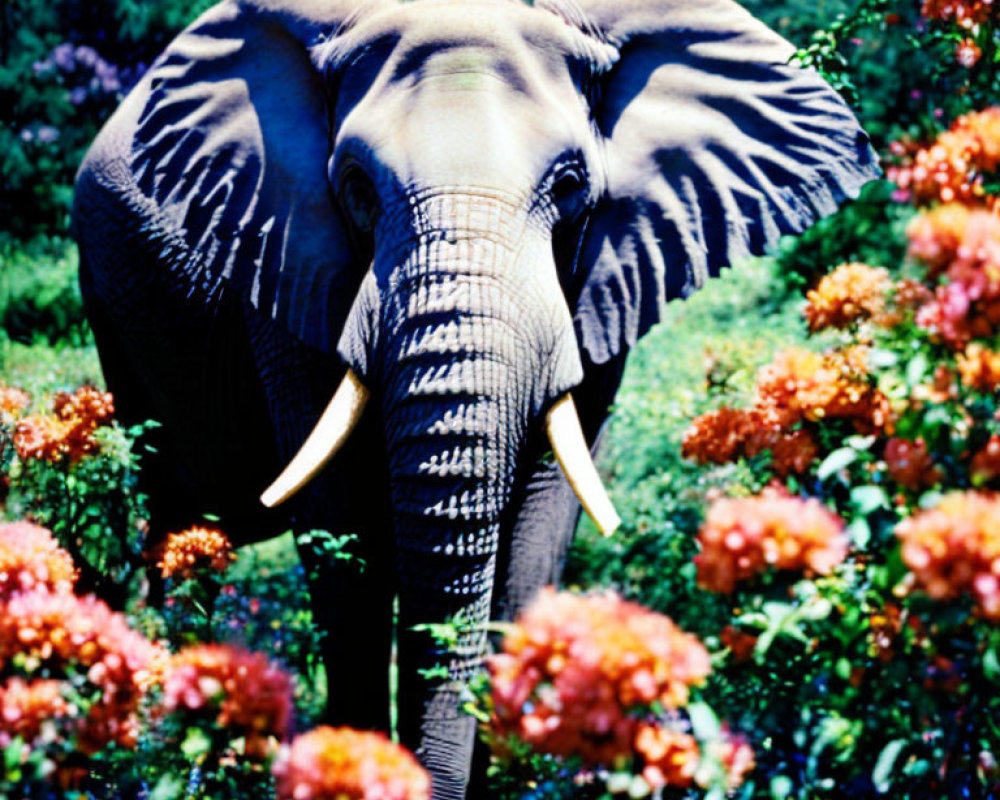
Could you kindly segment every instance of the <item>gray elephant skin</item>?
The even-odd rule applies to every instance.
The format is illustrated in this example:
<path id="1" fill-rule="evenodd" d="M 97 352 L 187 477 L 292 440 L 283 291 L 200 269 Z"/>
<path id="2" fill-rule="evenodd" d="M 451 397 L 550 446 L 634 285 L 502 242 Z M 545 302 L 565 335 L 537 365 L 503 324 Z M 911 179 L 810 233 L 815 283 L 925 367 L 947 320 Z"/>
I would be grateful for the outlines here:
<path id="1" fill-rule="evenodd" d="M 514 615 L 541 585 L 556 581 L 580 506 L 553 457 L 542 423 L 557 401 L 571 392 L 587 444 L 594 446 L 613 400 L 630 346 L 661 317 L 668 301 L 688 294 L 721 269 L 826 215 L 878 172 L 867 138 L 840 99 L 817 75 L 789 64 L 792 47 L 729 0 L 537 0 L 533 5 L 506 1 L 228 0 L 206 12 L 170 45 L 100 133 L 79 173 L 74 214 L 84 294 L 109 386 L 126 421 L 159 420 L 158 457 L 145 469 L 155 531 L 178 530 L 210 511 L 238 543 L 260 539 L 289 529 L 357 533 L 366 570 L 322 564 L 304 549 L 330 686 L 330 721 L 387 729 L 394 598 L 398 598 L 399 735 L 432 772 L 435 799 L 484 795 L 469 786 L 475 723 L 459 711 L 458 685 L 479 667 L 484 633 L 464 633 L 454 652 L 443 654 L 415 626 L 462 614 L 472 623 Z M 259 495 L 298 451 L 344 377 L 370 401 L 337 456 L 286 504 L 265 510 Z M 451 678 L 420 677 L 444 657 Z"/>

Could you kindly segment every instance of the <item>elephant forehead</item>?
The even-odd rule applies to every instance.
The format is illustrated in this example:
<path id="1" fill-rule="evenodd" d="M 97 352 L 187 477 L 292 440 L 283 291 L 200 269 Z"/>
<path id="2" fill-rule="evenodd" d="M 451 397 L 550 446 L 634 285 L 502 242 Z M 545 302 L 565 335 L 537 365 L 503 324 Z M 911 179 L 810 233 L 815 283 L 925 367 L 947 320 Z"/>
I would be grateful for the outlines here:
<path id="1" fill-rule="evenodd" d="M 593 60 L 596 43 L 551 13 L 511 0 L 416 0 L 408 3 L 390 6 L 368 16 L 343 35 L 330 42 L 323 57 L 327 65 L 336 68 L 356 66 L 371 58 L 381 61 L 378 71 L 392 81 L 418 80 L 427 73 L 488 73 L 510 79 L 522 91 L 528 86 L 527 73 L 540 69 L 546 72 L 563 67 L 567 58 Z"/>

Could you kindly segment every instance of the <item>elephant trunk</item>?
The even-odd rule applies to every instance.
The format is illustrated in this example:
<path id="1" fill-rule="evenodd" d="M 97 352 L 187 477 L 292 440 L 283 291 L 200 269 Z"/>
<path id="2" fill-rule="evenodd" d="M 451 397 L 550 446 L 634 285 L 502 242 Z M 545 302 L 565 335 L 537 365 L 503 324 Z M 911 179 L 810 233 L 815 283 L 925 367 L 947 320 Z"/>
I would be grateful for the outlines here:
<path id="1" fill-rule="evenodd" d="M 379 254 L 341 343 L 341 352 L 379 400 L 386 437 L 399 582 L 399 722 L 401 739 L 416 749 L 435 777 L 435 798 L 463 797 L 474 735 L 474 720 L 461 712 L 458 694 L 462 684 L 478 669 L 484 652 L 500 533 L 511 525 L 509 506 L 529 428 L 553 402 L 581 379 L 581 367 L 569 314 L 558 286 L 548 240 L 530 230 L 529 215 L 502 201 L 435 196 L 414 208 L 415 242 L 397 258 Z M 457 640 L 443 652 L 431 646 L 427 633 L 413 628 L 457 617 L 465 624 Z M 470 220 L 486 220 L 486 230 L 470 224 Z"/>

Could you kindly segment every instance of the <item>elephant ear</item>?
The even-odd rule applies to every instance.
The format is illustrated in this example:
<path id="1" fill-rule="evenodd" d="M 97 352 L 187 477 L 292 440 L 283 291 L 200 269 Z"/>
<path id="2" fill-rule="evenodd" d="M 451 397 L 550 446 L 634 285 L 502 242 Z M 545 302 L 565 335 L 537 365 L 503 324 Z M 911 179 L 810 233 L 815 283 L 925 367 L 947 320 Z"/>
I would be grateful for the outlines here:
<path id="1" fill-rule="evenodd" d="M 816 73 L 788 64 L 795 48 L 730 0 L 579 0 L 564 16 L 619 50 L 619 61 L 599 80 L 591 110 L 606 143 L 609 184 L 590 221 L 578 257 L 587 279 L 578 302 L 576 321 L 581 342 L 592 362 L 601 363 L 628 348 L 662 317 L 668 300 L 689 294 L 726 266 L 775 244 L 780 235 L 800 232 L 821 216 L 831 213 L 844 198 L 855 196 L 862 184 L 879 173 L 868 139 L 843 101 Z"/>
<path id="2" fill-rule="evenodd" d="M 256 5 L 228 1 L 212 8 L 175 39 L 144 78 L 147 94 L 132 141 L 132 170 L 142 216 L 154 238 L 160 242 L 177 281 L 190 294 L 218 296 L 226 282 L 234 286 L 256 307 L 308 344 L 332 352 L 340 332 L 328 328 L 344 318 L 364 269 L 352 263 L 352 250 L 326 180 L 331 138 L 323 83 L 310 58 L 309 46 L 343 26 L 362 4 L 348 0 L 296 5 L 273 1 Z"/>

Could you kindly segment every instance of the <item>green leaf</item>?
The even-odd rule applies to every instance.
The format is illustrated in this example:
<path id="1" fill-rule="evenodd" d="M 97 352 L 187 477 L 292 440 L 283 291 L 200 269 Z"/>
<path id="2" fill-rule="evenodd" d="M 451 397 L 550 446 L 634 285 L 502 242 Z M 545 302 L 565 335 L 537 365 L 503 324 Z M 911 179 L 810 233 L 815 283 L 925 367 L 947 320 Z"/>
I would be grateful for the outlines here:
<path id="1" fill-rule="evenodd" d="M 817 478 L 820 480 L 825 480 L 840 470 L 845 468 L 858 459 L 859 454 L 854 448 L 848 447 L 844 447 L 833 451 L 824 459 L 817 470 Z"/>
<path id="2" fill-rule="evenodd" d="M 794 787 L 793 781 L 790 777 L 783 775 L 778 775 L 771 779 L 770 785 L 771 795 L 774 800 L 785 800 L 792 795 Z"/>
<path id="3" fill-rule="evenodd" d="M 853 487 L 850 494 L 851 502 L 859 514 L 867 515 L 878 509 L 886 509 L 890 508 L 889 499 L 885 491 L 881 486 L 873 485 L 867 485 Z"/>
<path id="4" fill-rule="evenodd" d="M 150 795 L 150 800 L 177 800 L 183 796 L 186 783 L 183 779 L 177 776 L 168 774 L 161 777 Z"/>
<path id="5" fill-rule="evenodd" d="M 185 738 L 181 746 L 181 750 L 186 757 L 192 761 L 196 761 L 205 756 L 211 751 L 212 745 L 211 739 L 204 731 L 199 728 L 193 727 L 188 727 Z"/>
<path id="6" fill-rule="evenodd" d="M 906 370 L 906 378 L 907 382 L 911 387 L 920 384 L 929 371 L 929 363 L 925 353 L 918 353 L 909 360 Z"/>
<path id="7" fill-rule="evenodd" d="M 872 772 L 872 782 L 879 793 L 887 793 L 891 787 L 891 774 L 894 766 L 900 754 L 908 742 L 904 739 L 896 739 L 891 741 L 883 748 L 878 757 Z"/>

